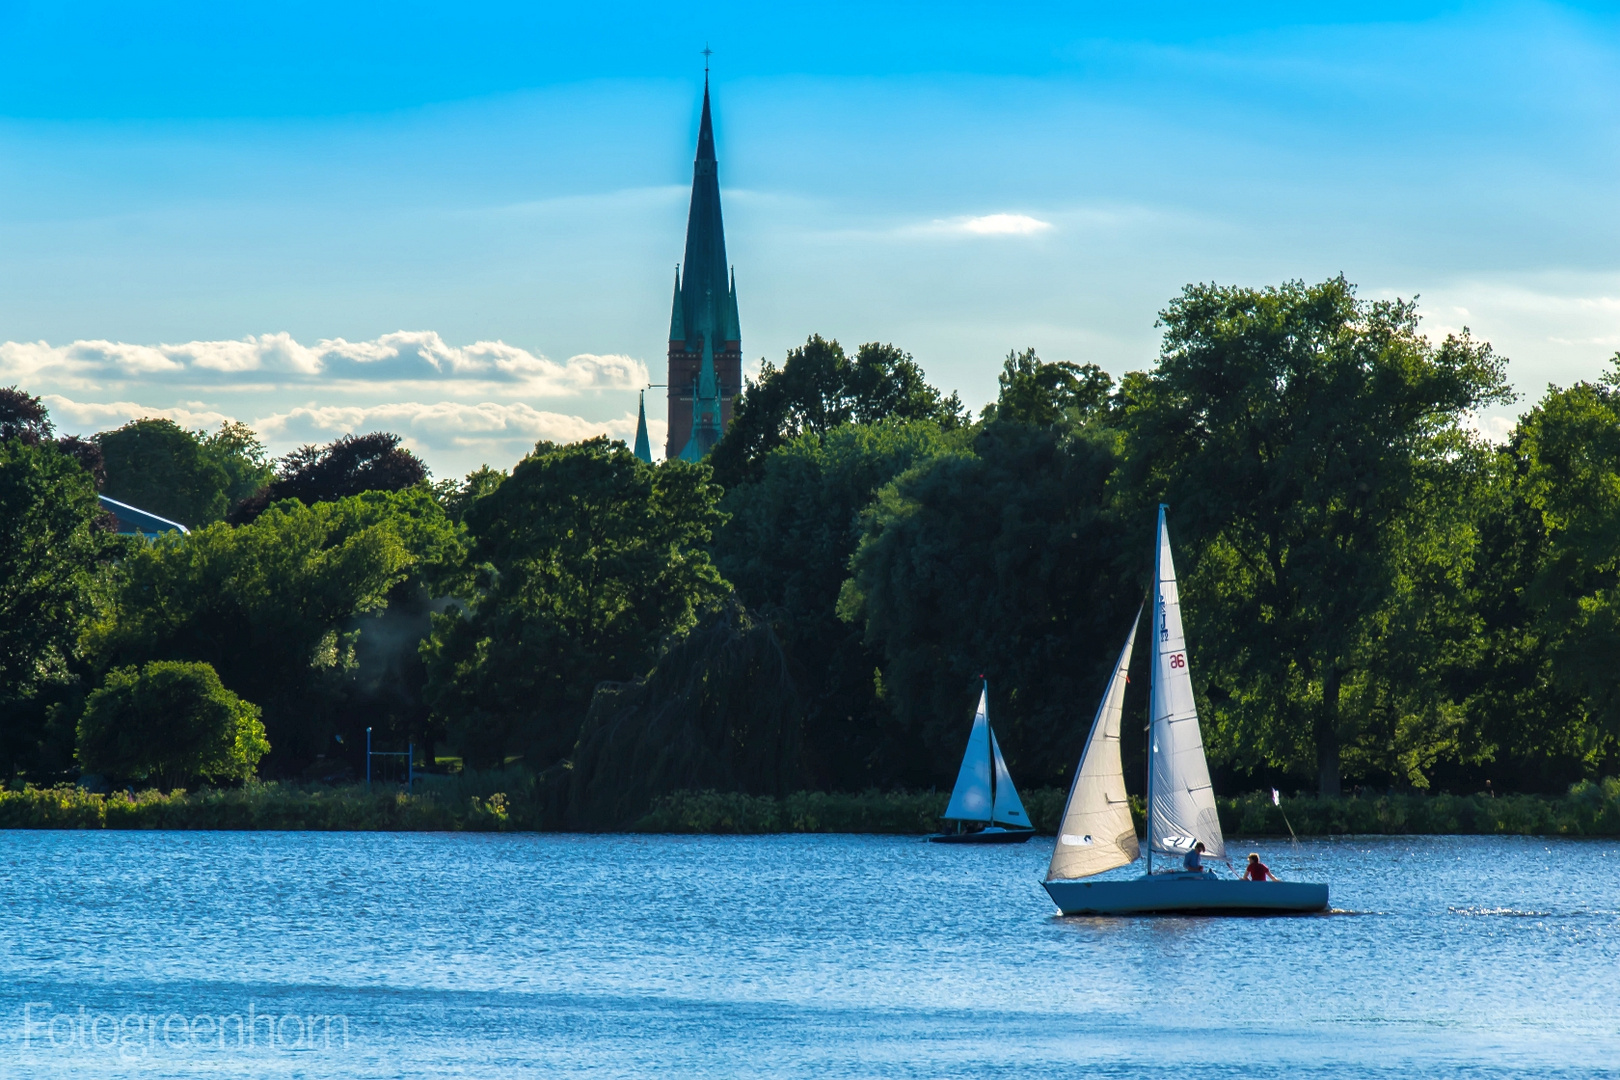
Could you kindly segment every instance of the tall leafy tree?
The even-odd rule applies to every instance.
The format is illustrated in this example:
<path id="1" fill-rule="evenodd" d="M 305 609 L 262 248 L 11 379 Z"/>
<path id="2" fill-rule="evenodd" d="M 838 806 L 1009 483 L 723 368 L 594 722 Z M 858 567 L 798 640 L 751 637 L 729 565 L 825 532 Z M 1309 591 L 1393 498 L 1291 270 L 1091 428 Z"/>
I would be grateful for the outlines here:
<path id="1" fill-rule="evenodd" d="M 1575 760 L 1586 773 L 1613 757 L 1620 737 L 1620 677 L 1613 660 L 1620 645 L 1620 358 L 1616 356 L 1614 369 L 1601 381 L 1580 383 L 1565 390 L 1553 389 L 1521 421 L 1510 446 L 1519 481 L 1518 493 L 1528 518 L 1520 532 L 1532 550 L 1522 579 L 1524 630 L 1540 645 L 1552 699 L 1573 698 L 1577 706 L 1540 733 L 1564 758 Z M 1586 722 L 1572 726 L 1570 712 Z"/>
<path id="2" fill-rule="evenodd" d="M 948 785 L 958 764 L 981 675 L 988 678 L 998 737 L 1023 783 L 1057 783 L 1074 764 L 1086 729 L 1077 721 L 1096 700 L 1140 601 L 1141 560 L 1112 504 L 1108 486 L 1118 462 L 1117 435 L 1103 428 L 1067 432 L 1059 428 L 1006 421 L 987 425 L 970 449 L 925 460 L 881 490 L 867 517 L 839 611 L 864 629 L 866 641 L 882 655 L 882 689 L 891 711 L 890 758 L 904 782 L 915 786 Z"/>
<path id="3" fill-rule="evenodd" d="M 223 519 L 230 506 L 230 474 L 215 457 L 205 452 L 201 437 L 166 418 L 138 419 L 114 430 L 98 433 L 94 438 L 102 453 L 106 475 L 105 494 L 114 499 L 195 528 Z"/>
<path id="4" fill-rule="evenodd" d="M 647 673 L 665 636 L 686 632 L 728 592 L 705 548 L 723 517 L 707 466 L 673 461 L 658 468 L 641 462 L 623 445 L 600 438 L 562 447 L 541 444 L 510 476 L 467 509 L 472 564 L 480 568 L 471 600 L 436 618 L 433 637 L 424 648 L 429 667 L 429 697 L 469 766 L 497 765 L 516 754 L 537 770 L 570 753 L 596 684 L 605 679 L 634 679 Z"/>
<path id="5" fill-rule="evenodd" d="M 1339 794 L 1345 745 L 1367 733 L 1366 715 L 1346 714 L 1345 689 L 1374 677 L 1390 622 L 1424 609 L 1424 588 L 1448 577 L 1441 568 L 1469 557 L 1473 543 L 1455 503 L 1471 490 L 1478 456 L 1463 423 L 1471 411 L 1509 398 L 1501 359 L 1463 332 L 1435 344 L 1420 334 L 1416 306 L 1406 302 L 1362 302 L 1342 276 L 1316 285 L 1294 282 L 1270 289 L 1191 285 L 1160 315 L 1166 330 L 1158 368 L 1150 375 L 1129 377 L 1123 389 L 1129 468 L 1120 478 L 1127 499 L 1145 516 L 1157 498 L 1169 502 L 1186 593 L 1190 635 L 1217 724 L 1217 743 L 1280 768 L 1313 764 L 1321 794 Z M 1408 635 L 1408 647 L 1437 649 L 1443 635 Z M 1432 701 L 1401 704 L 1394 712 L 1409 717 L 1433 709 Z"/>
<path id="6" fill-rule="evenodd" d="M 105 530 L 91 477 L 74 461 L 49 442 L 31 443 L 16 436 L 0 440 L 0 748 L 9 772 L 29 763 L 42 732 L 51 689 L 73 681 L 79 638 L 94 614 L 107 559 L 120 543 Z"/>
<path id="7" fill-rule="evenodd" d="M 998 400 L 985 408 L 983 419 L 987 422 L 998 419 L 1047 427 L 1065 420 L 1080 422 L 1103 411 L 1109 403 L 1113 380 L 1100 368 L 1093 364 L 1078 365 L 1068 362 L 1044 362 L 1032 347 L 1021 351 L 1010 351 L 998 376 Z"/>
<path id="8" fill-rule="evenodd" d="M 722 507 L 732 515 L 715 539 L 717 565 L 750 609 L 768 618 L 789 658 L 807 708 L 805 747 L 817 786 L 858 790 L 894 780 L 883 719 L 889 711 L 879 696 L 881 655 L 863 641 L 863 629 L 837 618 L 839 593 L 863 530 L 861 514 L 881 487 L 916 464 L 967 444 L 967 431 L 945 432 L 934 421 L 888 421 L 872 424 L 845 424 L 820 435 L 806 432 L 771 451 L 763 461 L 758 480 L 728 490 Z"/>
<path id="9" fill-rule="evenodd" d="M 790 351 L 781 369 L 766 361 L 759 376 L 738 398 L 732 425 L 708 458 L 717 480 L 726 487 L 757 477 L 764 458 L 772 449 L 803 433 L 823 434 L 845 423 L 869 424 L 888 418 L 899 420 L 930 420 L 947 430 L 964 424 L 967 418 L 956 393 L 945 397 L 928 384 L 913 357 L 890 344 L 867 343 L 851 359 L 837 341 L 812 335 L 804 346 Z"/>

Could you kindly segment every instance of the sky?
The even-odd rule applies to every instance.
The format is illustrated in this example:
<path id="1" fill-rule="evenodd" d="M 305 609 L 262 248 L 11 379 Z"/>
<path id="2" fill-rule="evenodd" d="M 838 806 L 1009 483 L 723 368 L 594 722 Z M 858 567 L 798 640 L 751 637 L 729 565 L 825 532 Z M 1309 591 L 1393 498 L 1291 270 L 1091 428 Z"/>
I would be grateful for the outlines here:
<path id="1" fill-rule="evenodd" d="M 1261 285 L 1346 275 L 1366 298 L 1416 297 L 1431 337 L 1467 327 L 1503 354 L 1522 400 L 1479 421 L 1498 434 L 1546 388 L 1603 374 L 1620 340 L 1620 11 L 1553 4 L 1165 4 L 1143 13 L 1121 4 L 597 4 L 93 3 L 0 1 L 0 380 L 44 397 L 60 430 L 83 434 L 149 415 L 206 428 L 232 418 L 254 425 L 275 454 L 352 431 L 395 430 L 442 477 L 513 463 L 537 440 L 633 436 L 638 388 L 662 381 L 671 289 L 683 241 L 706 44 L 709 48 L 729 257 L 735 262 L 746 366 L 781 358 L 809 335 L 895 343 L 913 354 L 934 383 L 981 407 L 1008 350 L 1033 346 L 1044 359 L 1097 363 L 1113 374 L 1152 367 L 1160 345 L 1155 316 L 1189 282 Z M 664 400 L 648 392 L 653 445 L 662 448 Z"/>

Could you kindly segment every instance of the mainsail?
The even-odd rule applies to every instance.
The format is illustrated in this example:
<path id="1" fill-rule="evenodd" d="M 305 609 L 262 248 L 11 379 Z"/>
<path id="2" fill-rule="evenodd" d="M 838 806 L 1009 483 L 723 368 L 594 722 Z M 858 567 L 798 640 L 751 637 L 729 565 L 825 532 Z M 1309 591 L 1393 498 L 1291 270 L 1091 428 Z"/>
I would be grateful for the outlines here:
<path id="1" fill-rule="evenodd" d="M 987 687 L 982 693 L 967 747 L 951 798 L 943 817 L 948 820 L 989 822 L 992 817 L 991 759 L 990 736 L 987 712 Z"/>
<path id="2" fill-rule="evenodd" d="M 1141 612 L 1138 613 L 1098 709 L 1069 794 L 1046 878 L 1050 880 L 1082 878 L 1134 862 L 1139 856 L 1139 845 L 1128 804 L 1121 758 L 1120 735 L 1128 671 Z"/>
<path id="3" fill-rule="evenodd" d="M 1030 827 L 1029 818 L 1015 788 L 999 747 L 999 743 L 992 729 L 990 736 L 995 778 L 992 824 L 1009 825 L 1022 828 Z"/>
<path id="4" fill-rule="evenodd" d="M 1184 854 L 1201 840 L 1209 857 L 1224 857 L 1225 851 L 1197 717 L 1164 508 L 1159 511 L 1151 717 L 1148 832 L 1153 852 Z"/>

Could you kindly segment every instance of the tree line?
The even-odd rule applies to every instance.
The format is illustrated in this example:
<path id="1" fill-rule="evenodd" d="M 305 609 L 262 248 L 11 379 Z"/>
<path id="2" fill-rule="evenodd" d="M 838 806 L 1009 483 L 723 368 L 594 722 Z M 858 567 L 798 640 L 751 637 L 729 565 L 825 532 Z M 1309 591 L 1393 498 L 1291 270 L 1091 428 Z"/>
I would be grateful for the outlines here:
<path id="1" fill-rule="evenodd" d="M 389 750 L 410 742 L 471 769 L 522 768 L 579 824 L 617 824 L 669 791 L 706 788 L 755 794 L 948 786 L 982 675 L 1012 772 L 1023 785 L 1066 784 L 1111 665 L 1149 586 L 1155 508 L 1168 504 L 1195 683 L 1217 784 L 1337 793 L 1344 788 L 1552 791 L 1615 769 L 1620 722 L 1620 433 L 1620 363 L 1595 381 L 1548 390 L 1500 444 L 1479 437 L 1472 418 L 1511 401 L 1504 360 L 1465 332 L 1428 340 L 1412 303 L 1363 301 L 1343 278 L 1262 288 L 1190 285 L 1164 309 L 1158 362 L 1115 381 L 1097 367 L 1009 353 L 993 401 L 975 418 L 898 347 L 811 338 L 744 388 L 731 426 L 706 463 L 643 464 L 620 442 L 541 443 L 517 465 L 435 483 L 395 435 L 352 436 L 273 461 L 246 427 L 195 432 L 144 419 L 87 440 L 57 439 L 36 398 L 0 393 L 0 766 L 22 779 L 97 773 L 117 782 L 231 781 L 250 774 L 332 780 L 359 773 L 365 730 Z M 95 502 L 96 490 L 192 527 L 150 542 L 110 534 Z M 1140 656 L 1126 707 L 1145 715 L 1146 666 Z M 1141 771 L 1141 725 L 1127 725 L 1127 771 Z"/>

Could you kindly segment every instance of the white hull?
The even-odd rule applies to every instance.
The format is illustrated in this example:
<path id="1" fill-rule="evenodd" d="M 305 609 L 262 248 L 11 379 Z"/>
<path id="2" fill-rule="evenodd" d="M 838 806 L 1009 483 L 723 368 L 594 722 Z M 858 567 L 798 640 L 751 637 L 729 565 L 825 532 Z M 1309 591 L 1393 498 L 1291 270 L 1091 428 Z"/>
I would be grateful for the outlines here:
<path id="1" fill-rule="evenodd" d="M 1063 914 L 1143 914 L 1165 912 L 1215 913 L 1268 912 L 1313 912 L 1327 909 L 1330 894 L 1326 884 L 1295 882 L 1256 882 L 1217 878 L 1212 875 L 1176 872 L 1123 880 L 1094 881 L 1080 880 L 1045 881 L 1044 886 Z"/>

